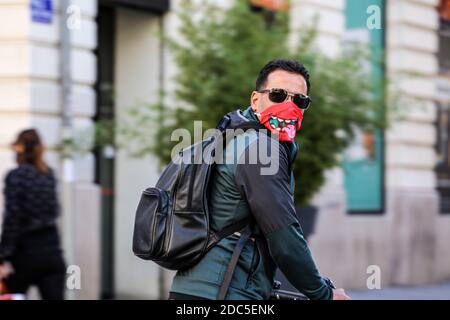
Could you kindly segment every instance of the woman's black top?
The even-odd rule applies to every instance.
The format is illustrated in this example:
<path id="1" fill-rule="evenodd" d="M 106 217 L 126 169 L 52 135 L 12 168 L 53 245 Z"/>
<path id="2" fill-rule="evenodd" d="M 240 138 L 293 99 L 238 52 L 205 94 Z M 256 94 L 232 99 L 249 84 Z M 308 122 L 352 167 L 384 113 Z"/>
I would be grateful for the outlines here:
<path id="1" fill-rule="evenodd" d="M 42 174 L 32 165 L 25 164 L 19 166 L 6 174 L 4 189 L 4 212 L 0 246 L 0 263 L 5 260 L 9 260 L 13 256 L 17 254 L 38 251 L 42 249 L 59 248 L 59 239 L 56 226 L 56 220 L 59 214 L 59 205 L 57 197 L 56 187 L 57 183 L 52 169 L 46 174 Z"/>

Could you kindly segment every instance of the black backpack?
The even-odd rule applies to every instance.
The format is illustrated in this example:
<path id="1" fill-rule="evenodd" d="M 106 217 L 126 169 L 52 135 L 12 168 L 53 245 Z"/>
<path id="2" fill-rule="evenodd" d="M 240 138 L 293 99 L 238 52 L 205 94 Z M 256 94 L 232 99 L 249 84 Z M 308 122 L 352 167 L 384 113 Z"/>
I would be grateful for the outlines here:
<path id="1" fill-rule="evenodd" d="M 236 232 L 241 231 L 241 236 L 235 251 L 233 264 L 235 264 L 242 248 L 250 235 L 249 227 L 250 219 L 243 220 L 228 226 L 218 232 L 214 232 L 210 229 L 209 220 L 208 194 L 211 174 L 214 166 L 214 160 L 216 150 L 223 150 L 223 141 L 230 141 L 227 135 L 236 133 L 225 129 L 242 129 L 241 132 L 251 129 L 259 130 L 266 128 L 258 122 L 245 119 L 240 111 L 234 111 L 226 115 L 220 122 L 214 135 L 181 151 L 165 169 L 160 176 L 156 186 L 148 188 L 143 192 L 136 212 L 133 239 L 133 252 L 138 257 L 147 260 L 151 260 L 165 268 L 173 270 L 182 270 L 193 266 L 217 243 L 222 239 Z M 231 280 L 231 274 L 226 276 L 224 282 Z M 187 164 L 183 159 L 191 159 Z M 197 159 L 203 156 L 203 162 Z M 234 266 L 229 266 L 231 273 Z M 231 122 L 237 125 L 231 126 Z"/>

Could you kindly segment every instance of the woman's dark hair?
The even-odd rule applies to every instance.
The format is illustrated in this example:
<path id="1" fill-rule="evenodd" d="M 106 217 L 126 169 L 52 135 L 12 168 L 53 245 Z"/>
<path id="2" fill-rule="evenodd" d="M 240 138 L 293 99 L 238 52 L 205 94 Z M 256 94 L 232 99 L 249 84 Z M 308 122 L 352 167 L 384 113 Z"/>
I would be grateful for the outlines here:
<path id="1" fill-rule="evenodd" d="M 264 89 L 268 78 L 269 74 L 277 70 L 283 70 L 289 72 L 298 74 L 304 77 L 307 84 L 307 89 L 308 95 L 310 90 L 310 82 L 309 80 L 310 76 L 308 71 L 305 66 L 301 63 L 295 60 L 289 59 L 276 59 L 269 62 L 263 67 L 258 76 L 256 82 L 256 90 L 258 91 Z"/>
<path id="2" fill-rule="evenodd" d="M 36 167 L 39 172 L 46 175 L 49 171 L 49 169 L 43 158 L 44 148 L 37 130 L 33 129 L 28 129 L 19 133 L 16 140 L 12 145 L 16 148 L 16 157 L 18 165 L 25 164 L 30 164 Z"/>

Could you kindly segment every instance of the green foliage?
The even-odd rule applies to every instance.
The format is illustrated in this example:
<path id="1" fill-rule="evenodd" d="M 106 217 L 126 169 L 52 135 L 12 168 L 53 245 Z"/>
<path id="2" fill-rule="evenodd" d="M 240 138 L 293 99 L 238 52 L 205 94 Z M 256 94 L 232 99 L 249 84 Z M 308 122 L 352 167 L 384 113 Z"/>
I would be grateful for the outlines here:
<path id="1" fill-rule="evenodd" d="M 246 1 L 239 1 L 227 12 L 210 4 L 193 5 L 190 1 L 184 1 L 179 16 L 181 23 L 180 33 L 187 43 L 178 43 L 171 39 L 165 39 L 172 49 L 179 72 L 177 79 L 176 99 L 179 104 L 174 112 L 172 108 L 165 108 L 164 119 L 173 122 L 160 128 L 160 146 L 158 154 L 167 163 L 170 159 L 170 152 L 174 144 L 170 139 L 170 133 L 177 128 L 185 128 L 193 132 L 193 120 L 203 120 L 203 129 L 214 128 L 225 113 L 239 108 L 243 109 L 250 104 L 250 93 L 254 89 L 256 76 L 261 68 L 273 57 L 287 56 L 285 47 L 287 35 L 286 19 L 285 15 L 279 15 L 272 28 L 268 31 L 264 19 L 261 15 L 250 12 Z"/>

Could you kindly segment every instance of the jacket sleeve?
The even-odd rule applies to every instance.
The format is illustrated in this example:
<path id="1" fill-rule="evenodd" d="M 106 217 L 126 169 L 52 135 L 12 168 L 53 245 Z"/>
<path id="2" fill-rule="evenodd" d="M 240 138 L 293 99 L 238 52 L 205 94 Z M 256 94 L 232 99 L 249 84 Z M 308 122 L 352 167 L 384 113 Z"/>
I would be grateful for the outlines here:
<path id="1" fill-rule="evenodd" d="M 278 143 L 267 143 L 267 157 L 271 161 L 261 161 L 260 147 L 255 143 L 250 144 L 240 157 L 235 174 L 235 181 L 247 199 L 251 212 L 267 241 L 270 253 L 276 264 L 291 283 L 301 292 L 311 299 L 332 299 L 332 290 L 320 275 L 311 254 L 296 216 L 293 194 L 291 189 L 288 156 L 286 150 Z M 270 170 L 271 174 L 265 174 L 264 168 L 269 166 L 278 167 L 278 170 Z M 254 165 L 251 161 L 244 162 L 245 159 L 251 159 L 257 156 L 258 160 Z"/>
<path id="2" fill-rule="evenodd" d="M 0 263 L 9 258 L 15 251 L 17 241 L 22 229 L 21 222 L 22 218 L 21 216 L 20 201 L 22 190 L 22 182 L 19 176 L 13 173 L 9 173 L 5 179 L 4 195 L 5 203 L 5 207 L 3 219 L 2 230 L 0 245 Z"/>

